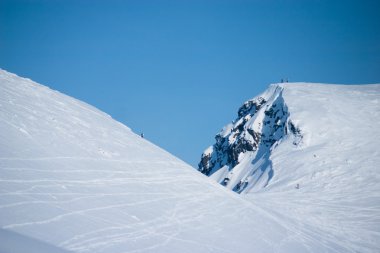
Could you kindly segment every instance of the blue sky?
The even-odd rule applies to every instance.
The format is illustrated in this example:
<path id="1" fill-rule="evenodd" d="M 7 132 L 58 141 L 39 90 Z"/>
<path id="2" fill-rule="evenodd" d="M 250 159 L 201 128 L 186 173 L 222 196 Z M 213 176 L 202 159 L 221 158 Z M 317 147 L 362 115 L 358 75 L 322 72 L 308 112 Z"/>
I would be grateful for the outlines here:
<path id="1" fill-rule="evenodd" d="M 239 106 L 246 100 L 265 90 L 268 85 L 286 77 L 291 81 L 335 83 L 380 83 L 380 1 L 336 1 L 332 0 L 288 1 L 205 1 L 158 1 L 74 1 L 44 0 L 14 1 L 0 0 L 0 68 L 31 79 L 91 104 L 132 128 L 137 133 L 144 132 L 146 138 L 194 166 L 198 163 L 202 151 L 214 142 L 214 135 L 226 124 L 235 118 Z"/>

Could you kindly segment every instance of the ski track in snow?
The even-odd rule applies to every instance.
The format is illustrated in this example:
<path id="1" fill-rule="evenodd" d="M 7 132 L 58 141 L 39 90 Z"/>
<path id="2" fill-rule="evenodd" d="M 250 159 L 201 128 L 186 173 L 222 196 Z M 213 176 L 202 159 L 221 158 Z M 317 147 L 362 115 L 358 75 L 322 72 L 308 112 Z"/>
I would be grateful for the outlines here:
<path id="1" fill-rule="evenodd" d="M 162 197 L 157 197 L 156 193 L 143 192 L 144 197 L 152 197 L 154 198 L 135 202 L 116 205 L 105 205 L 100 207 L 83 209 L 75 211 L 67 210 L 60 205 L 84 200 L 85 199 L 96 199 L 100 197 L 131 196 L 133 193 L 97 194 L 88 194 L 85 197 L 73 198 L 64 201 L 48 200 L 46 201 L 36 200 L 35 196 L 41 196 L 41 192 L 26 194 L 30 191 L 44 187 L 46 185 L 37 183 L 57 183 L 48 186 L 65 185 L 66 190 L 72 186 L 73 181 L 61 180 L 7 180 L 1 179 L 2 184 L 12 183 L 11 184 L 21 183 L 28 185 L 27 182 L 33 185 L 25 191 L 10 192 L 9 190 L 1 195 L 14 195 L 29 199 L 28 201 L 16 202 L 6 205 L 1 205 L 0 209 L 9 209 L 25 205 L 26 208 L 31 205 L 47 204 L 61 210 L 63 214 L 60 214 L 50 218 L 29 222 L 3 225 L 3 229 L 13 229 L 31 226 L 33 227 L 58 222 L 63 219 L 67 219 L 71 216 L 82 216 L 87 219 L 92 219 L 95 223 L 99 220 L 111 226 L 93 231 L 75 235 L 60 244 L 63 247 L 80 252 L 92 251 L 101 248 L 106 252 L 106 248 L 121 241 L 132 241 L 141 240 L 148 237 L 155 236 L 163 237 L 166 239 L 162 243 L 145 248 L 131 251 L 132 252 L 141 252 L 145 250 L 152 250 L 158 247 L 163 246 L 171 240 L 181 240 L 180 238 L 176 238 L 176 233 L 161 234 L 154 231 L 167 227 L 171 227 L 173 223 L 180 223 L 193 222 L 198 218 L 191 215 L 186 220 L 184 216 L 180 219 L 176 218 L 176 214 L 182 209 L 178 204 L 171 215 L 166 219 L 165 217 L 159 217 L 146 222 L 141 221 L 138 216 L 126 215 L 134 218 L 130 225 L 122 226 L 107 219 L 101 219 L 92 215 L 94 211 L 113 209 L 119 209 L 124 207 L 144 205 L 151 206 L 155 202 L 174 200 L 179 198 L 175 193 L 166 194 L 162 193 Z M 161 174 L 158 170 L 156 175 L 149 174 L 153 178 L 151 182 L 140 177 L 136 178 L 135 176 L 124 178 L 125 183 L 130 183 L 136 180 L 141 181 L 146 184 L 161 184 L 174 183 L 173 179 L 167 180 Z M 89 185 L 93 184 L 108 185 L 114 181 L 110 179 L 99 178 L 94 180 L 77 180 L 73 182 L 83 185 Z M 184 205 L 189 206 L 192 200 L 197 203 L 203 200 L 199 196 L 195 199 L 188 199 Z M 187 180 L 191 181 L 191 177 L 183 177 L 180 181 L 184 188 Z M 53 199 L 57 193 L 44 191 L 42 195 L 47 195 Z M 76 196 L 83 193 L 71 191 L 68 196 Z M 67 176 L 72 170 L 63 170 L 59 172 Z M 192 197 L 193 193 L 189 192 L 189 196 L 181 195 L 180 198 Z M 219 248 L 213 248 L 220 252 L 230 252 Z M 204 195 L 203 198 L 207 200 L 210 196 Z M 74 175 L 79 171 L 87 171 L 85 170 L 75 170 Z M 25 168 L 23 170 L 33 171 L 33 169 Z M 197 243 L 182 239 L 192 244 Z M 16 172 L 21 171 L 17 167 Z M 8 172 L 13 169 L 7 168 Z M 118 232 L 125 230 L 129 232 Z M 107 232 L 106 235 L 101 232 Z"/>

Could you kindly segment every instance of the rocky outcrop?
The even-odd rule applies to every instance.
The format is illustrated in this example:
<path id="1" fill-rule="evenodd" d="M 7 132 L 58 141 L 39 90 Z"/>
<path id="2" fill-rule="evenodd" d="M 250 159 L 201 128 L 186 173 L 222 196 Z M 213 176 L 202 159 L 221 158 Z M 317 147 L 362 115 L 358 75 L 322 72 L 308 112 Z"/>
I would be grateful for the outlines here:
<path id="1" fill-rule="evenodd" d="M 283 87 L 279 85 L 272 85 L 268 91 L 257 97 L 244 103 L 238 110 L 238 117 L 234 121 L 223 128 L 224 129 L 215 136 L 216 143 L 210 147 L 202 154 L 198 170 L 204 174 L 210 176 L 223 185 L 239 193 L 253 189 L 251 188 L 259 189 L 266 186 L 272 177 L 274 173 L 271 166 L 270 155 L 271 149 L 279 142 L 288 135 L 292 135 L 296 136 L 294 143 L 297 146 L 302 139 L 301 130 L 292 123 L 289 117 L 288 109 L 282 96 Z"/>

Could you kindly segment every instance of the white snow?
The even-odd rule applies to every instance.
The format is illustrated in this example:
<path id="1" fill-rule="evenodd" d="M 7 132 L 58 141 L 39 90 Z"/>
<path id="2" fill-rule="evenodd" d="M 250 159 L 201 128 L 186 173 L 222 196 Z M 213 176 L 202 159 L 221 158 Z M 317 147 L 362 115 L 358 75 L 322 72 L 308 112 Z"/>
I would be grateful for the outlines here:
<path id="1" fill-rule="evenodd" d="M 34 239 L 8 230 L 0 229 L 0 253 L 9 253 L 7 252 L 16 253 L 39 253 L 43 252 L 56 253 L 71 253 L 65 250 Z"/>
<path id="2" fill-rule="evenodd" d="M 223 167 L 211 175 L 210 174 L 210 178 L 216 181 L 216 182 L 220 182 L 221 181 L 225 178 L 226 178 L 229 173 L 228 166 L 223 166 Z"/>
<path id="3" fill-rule="evenodd" d="M 227 125 L 222 129 L 222 130 L 220 134 L 223 138 L 224 137 L 228 135 L 233 127 L 233 124 L 231 123 Z M 206 151 L 205 152 L 206 154 Z"/>
<path id="4" fill-rule="evenodd" d="M 210 177 L 230 189 L 241 193 L 242 198 L 263 209 L 277 219 L 278 223 L 298 233 L 295 240 L 288 238 L 281 243 L 278 249 L 286 251 L 288 247 L 296 247 L 289 252 L 380 252 L 380 102 L 380 85 L 336 85 L 301 83 L 273 84 L 261 95 L 244 103 L 241 108 L 230 135 L 217 134 L 225 138 L 213 145 L 213 153 L 209 154 Z M 251 143 L 252 151 L 247 147 L 236 149 L 239 158 L 234 162 L 225 163 L 226 157 L 231 158 L 231 147 L 237 140 Z M 262 142 L 264 136 L 277 140 L 269 147 Z M 265 101 L 259 109 L 250 105 Z M 282 132 L 273 132 L 277 125 Z M 255 140 L 255 135 L 261 136 L 261 140 Z M 203 165 L 200 169 L 208 172 Z M 281 245 L 286 240 L 287 246 Z M 296 249 L 302 245 L 303 249 Z"/>
<path id="5" fill-rule="evenodd" d="M 380 173 L 379 169 L 380 159 L 380 85 L 329 85 L 300 83 L 284 85 L 283 96 L 289 110 L 291 119 L 301 130 L 304 137 L 302 146 L 293 146 L 291 138 L 286 139 L 272 151 L 271 158 L 273 165 L 274 175 L 268 186 L 258 193 L 247 194 L 245 197 L 269 210 L 299 226 L 300 230 L 310 237 L 319 238 L 324 242 L 333 241 L 341 246 L 341 252 L 380 252 Z M 300 189 L 295 189 L 298 183 Z"/>
<path id="6" fill-rule="evenodd" d="M 130 129 L 91 106 L 31 81 L 0 70 L 0 209 L 0 244 L 12 245 L 9 240 L 30 246 L 30 252 L 58 252 L 62 249 L 77 252 L 104 252 L 111 253 L 134 252 L 313 252 L 379 252 L 380 227 L 379 204 L 379 125 L 379 86 L 353 87 L 346 90 L 336 86 L 295 86 L 285 90 L 284 96 L 293 119 L 308 136 L 309 142 L 303 147 L 296 147 L 286 140 L 272 153 L 274 176 L 264 191 L 239 196 L 199 173 L 188 165 L 134 133 Z M 343 98 L 335 104 L 337 108 L 320 104 L 327 98 L 335 102 L 334 94 L 331 89 Z M 318 114 L 305 112 L 309 107 L 316 109 L 322 107 L 325 111 Z M 354 123 L 350 118 L 342 120 L 350 114 L 355 115 Z M 0 248 L 4 252 L 13 252 L 11 248 Z M 307 106 L 296 98 L 309 101 Z M 300 189 L 294 189 L 296 183 L 300 183 Z M 332 119 L 332 115 L 339 115 L 338 119 Z"/>

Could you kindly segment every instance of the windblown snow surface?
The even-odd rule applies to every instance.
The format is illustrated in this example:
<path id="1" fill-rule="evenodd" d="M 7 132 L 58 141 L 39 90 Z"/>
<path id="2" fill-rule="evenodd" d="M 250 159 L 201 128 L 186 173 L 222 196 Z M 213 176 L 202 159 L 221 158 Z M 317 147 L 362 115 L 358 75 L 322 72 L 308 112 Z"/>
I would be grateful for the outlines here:
<path id="1" fill-rule="evenodd" d="M 293 252 L 315 252 L 313 242 L 324 249 L 319 252 L 380 252 L 380 85 L 328 85 L 304 83 L 272 84 L 266 92 L 247 102 L 239 109 L 238 118 L 224 128 L 216 137 L 216 143 L 203 153 L 199 170 L 228 188 L 241 194 L 242 198 L 263 209 L 282 224 L 297 234 L 296 237 L 289 236 L 281 242 L 304 248 Z"/>
<path id="2" fill-rule="evenodd" d="M 320 86 L 300 85 L 284 89 L 284 95 L 302 99 L 287 106 L 304 133 L 304 146 L 294 146 L 285 139 L 271 156 L 275 174 L 265 189 L 254 194 L 238 195 L 199 173 L 191 167 L 138 135 L 106 114 L 89 105 L 0 69 L 0 227 L 0 253 L 19 252 L 39 252 L 105 252 L 109 253 L 140 252 L 308 252 L 379 252 L 379 174 L 376 167 L 379 162 L 379 120 L 379 86 L 353 87 L 345 89 L 335 86 L 327 89 Z M 330 99 L 336 100 L 334 91 L 338 92 L 339 98 L 331 108 Z M 294 189 L 294 183 L 300 183 L 300 189 Z"/>

